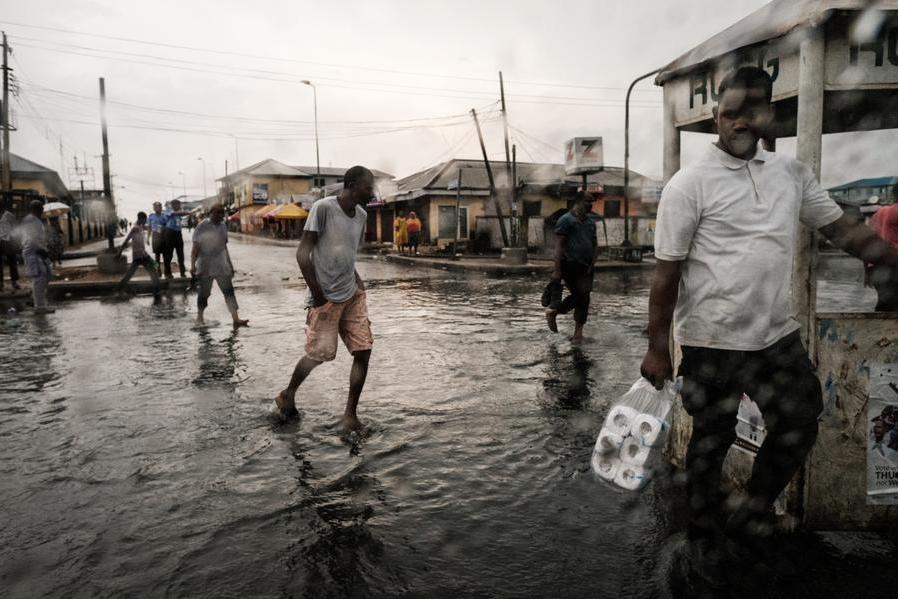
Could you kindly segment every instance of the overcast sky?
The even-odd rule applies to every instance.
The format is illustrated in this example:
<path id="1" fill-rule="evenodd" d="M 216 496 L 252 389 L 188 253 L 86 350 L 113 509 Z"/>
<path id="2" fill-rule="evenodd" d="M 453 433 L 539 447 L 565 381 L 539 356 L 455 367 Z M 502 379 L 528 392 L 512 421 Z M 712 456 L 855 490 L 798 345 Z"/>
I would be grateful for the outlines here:
<path id="1" fill-rule="evenodd" d="M 468 110 L 482 112 L 487 148 L 492 158 L 504 157 L 501 121 L 497 118 L 498 70 L 504 73 L 512 142 L 517 144 L 519 161 L 561 161 L 563 140 L 578 135 L 603 135 L 606 165 L 623 165 L 623 101 L 629 81 L 670 61 L 765 4 L 767 0 L 519 0 L 515 1 L 349 0 L 327 2 L 198 0 L 114 1 L 0 0 L 0 25 L 9 36 L 19 93 L 13 104 L 19 129 L 11 135 L 13 152 L 60 171 L 65 181 L 75 155 L 96 170 L 96 187 L 101 187 L 98 77 L 105 76 L 109 111 L 109 140 L 116 199 L 127 215 L 173 193 L 203 194 L 203 182 L 210 196 L 223 172 L 271 157 L 291 165 L 314 166 L 313 90 L 300 82 L 309 79 L 317 88 L 321 165 L 368 165 L 402 177 L 451 157 L 478 158 L 480 152 Z M 649 176 L 661 177 L 661 91 L 648 80 L 638 86 L 632 107 L 631 167 Z M 879 146 L 876 152 L 859 152 L 848 173 L 830 160 L 824 162 L 824 184 L 840 183 L 846 177 L 892 175 L 882 170 L 897 162 L 893 132 L 866 134 L 866 144 Z M 688 162 L 710 138 L 706 136 L 686 135 L 684 161 Z M 794 151 L 787 141 L 779 150 Z"/>

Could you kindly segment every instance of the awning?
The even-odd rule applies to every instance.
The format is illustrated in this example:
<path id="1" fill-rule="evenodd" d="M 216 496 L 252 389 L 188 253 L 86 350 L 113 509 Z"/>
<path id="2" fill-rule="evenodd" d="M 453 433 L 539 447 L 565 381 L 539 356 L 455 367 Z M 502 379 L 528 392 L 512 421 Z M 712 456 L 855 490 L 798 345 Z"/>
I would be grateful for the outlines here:
<path id="1" fill-rule="evenodd" d="M 274 204 L 270 204 L 264 206 L 257 210 L 252 214 L 251 219 L 256 220 L 261 220 L 274 211 L 275 211 L 281 206 Z"/>
<path id="2" fill-rule="evenodd" d="M 235 212 L 235 213 L 229 216 L 227 220 L 228 220 L 232 222 L 239 222 L 240 220 L 240 214 L 239 212 Z"/>
<path id="3" fill-rule="evenodd" d="M 287 204 L 282 206 L 276 211 L 268 216 L 281 220 L 298 220 L 307 218 L 309 212 L 302 208 L 294 204 Z"/>

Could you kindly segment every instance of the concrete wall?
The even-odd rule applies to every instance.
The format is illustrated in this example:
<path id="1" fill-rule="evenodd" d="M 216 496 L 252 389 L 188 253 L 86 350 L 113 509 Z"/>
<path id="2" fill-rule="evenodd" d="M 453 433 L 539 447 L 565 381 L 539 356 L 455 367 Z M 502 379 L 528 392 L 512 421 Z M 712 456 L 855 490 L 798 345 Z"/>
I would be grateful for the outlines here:
<path id="1" fill-rule="evenodd" d="M 288 177 L 276 177 L 255 176 L 244 179 L 234 185 L 235 201 L 236 205 L 241 208 L 253 205 L 252 195 L 254 184 L 268 184 L 268 203 L 274 203 L 280 199 L 277 203 L 288 201 L 290 196 L 308 193 L 311 189 L 311 179 Z"/>

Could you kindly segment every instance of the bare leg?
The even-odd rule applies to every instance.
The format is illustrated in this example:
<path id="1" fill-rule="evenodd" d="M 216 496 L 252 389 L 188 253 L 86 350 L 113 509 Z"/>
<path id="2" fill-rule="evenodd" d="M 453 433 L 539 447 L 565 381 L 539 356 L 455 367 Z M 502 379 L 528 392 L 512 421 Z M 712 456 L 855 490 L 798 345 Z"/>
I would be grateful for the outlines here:
<path id="1" fill-rule="evenodd" d="M 575 329 L 573 337 L 571 339 L 572 343 L 581 343 L 583 340 L 583 333 L 584 323 L 576 322 L 575 325 Z"/>
<path id="2" fill-rule="evenodd" d="M 296 365 L 292 376 L 287 388 L 280 392 L 275 401 L 279 409 L 286 415 L 295 410 L 295 396 L 296 392 L 302 383 L 308 376 L 314 368 L 322 363 L 305 355 Z"/>
<path id="3" fill-rule="evenodd" d="M 371 350 L 366 350 L 353 353 L 354 358 L 350 376 L 350 384 L 348 398 L 344 414 L 340 421 L 347 430 L 357 430 L 362 428 L 362 424 L 357 415 L 357 405 L 366 380 Z"/>

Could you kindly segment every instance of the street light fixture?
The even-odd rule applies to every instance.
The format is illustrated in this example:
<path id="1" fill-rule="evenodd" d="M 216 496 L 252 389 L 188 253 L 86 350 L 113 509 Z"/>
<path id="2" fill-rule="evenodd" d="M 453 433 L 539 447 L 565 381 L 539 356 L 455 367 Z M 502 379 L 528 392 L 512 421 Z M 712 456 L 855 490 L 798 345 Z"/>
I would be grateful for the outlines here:
<path id="1" fill-rule="evenodd" d="M 314 84 L 308 80 L 303 80 L 300 82 L 313 88 L 313 100 L 314 118 L 315 136 L 316 158 L 316 183 L 321 183 L 319 145 L 318 130 L 317 107 L 317 90 Z"/>
<path id="2" fill-rule="evenodd" d="M 204 200 L 207 196 L 206 179 L 206 165 L 205 161 L 202 157 L 198 157 L 197 160 L 201 161 L 203 166 L 203 194 Z"/>

